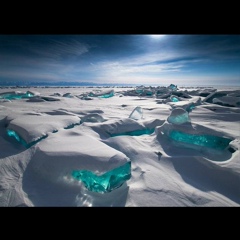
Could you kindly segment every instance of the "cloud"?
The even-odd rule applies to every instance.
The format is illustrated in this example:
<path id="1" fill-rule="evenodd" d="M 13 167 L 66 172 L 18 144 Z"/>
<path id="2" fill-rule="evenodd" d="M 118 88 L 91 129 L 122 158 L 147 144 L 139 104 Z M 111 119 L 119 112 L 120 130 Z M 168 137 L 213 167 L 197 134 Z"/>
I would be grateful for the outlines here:
<path id="1" fill-rule="evenodd" d="M 186 71 L 186 66 L 193 63 L 198 63 L 208 61 L 207 59 L 194 56 L 191 53 L 187 55 L 182 55 L 177 52 L 169 51 L 160 51 L 162 52 L 148 53 L 139 55 L 126 58 L 122 58 L 117 61 L 105 61 L 99 62 L 95 64 L 91 64 L 91 72 L 98 72 L 105 76 L 121 76 L 144 75 L 142 76 L 150 75 L 156 75 L 162 74 L 168 72 L 177 72 Z"/>
<path id="2" fill-rule="evenodd" d="M 224 66 L 225 62 L 239 61 L 240 57 L 240 45 L 231 43 L 223 38 L 217 41 L 207 41 L 207 37 L 203 36 L 197 37 L 185 36 L 181 37 L 169 35 L 163 38 L 159 41 L 154 41 L 149 37 L 136 36 L 130 37 L 124 42 L 122 37 L 111 42 L 108 36 L 108 44 L 103 37 L 97 41 L 84 42 L 83 39 L 89 39 L 72 36 L 62 37 L 44 36 L 30 40 L 28 38 L 17 41 L 5 41 L 0 47 L 0 76 L 9 78 L 44 79 L 52 81 L 58 80 L 67 81 L 83 80 L 84 79 L 101 82 L 106 82 L 109 78 L 112 81 L 126 81 L 126 79 L 133 81 L 144 81 L 156 82 L 160 79 L 179 79 L 179 76 L 194 77 L 194 72 L 196 80 L 203 76 L 201 72 L 204 69 L 209 75 L 217 69 L 219 77 L 225 71 Z M 15 47 L 10 51 L 4 50 L 9 48 L 12 44 Z M 134 42 L 129 42 L 134 38 Z M 235 71 L 230 76 L 234 76 Z"/>
<path id="3" fill-rule="evenodd" d="M 53 59 L 55 60 L 59 60 L 65 57 L 70 56 L 72 57 L 77 56 L 83 55 L 83 54 L 88 52 L 90 48 L 90 46 L 75 39 L 71 39 L 67 41 L 64 41 L 52 40 L 47 46 L 43 44 L 32 45 L 30 51 L 36 54 L 40 57 Z"/>

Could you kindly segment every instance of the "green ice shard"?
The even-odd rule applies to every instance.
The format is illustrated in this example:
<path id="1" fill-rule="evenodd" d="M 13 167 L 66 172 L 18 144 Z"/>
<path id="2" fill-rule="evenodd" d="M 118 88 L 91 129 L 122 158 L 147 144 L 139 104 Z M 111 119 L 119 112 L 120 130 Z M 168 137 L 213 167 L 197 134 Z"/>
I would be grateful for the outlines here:
<path id="1" fill-rule="evenodd" d="M 34 141 L 30 143 L 28 143 L 18 135 L 18 133 L 13 130 L 9 129 L 7 129 L 7 134 L 9 137 L 13 137 L 17 142 L 21 143 L 24 147 L 29 148 L 37 143 L 42 140 L 46 138 L 49 135 L 46 135 L 42 137 L 37 140 Z"/>
<path id="2" fill-rule="evenodd" d="M 171 138 L 175 140 L 180 142 L 192 144 L 202 146 L 216 149 L 220 150 L 224 150 L 229 144 L 232 140 L 230 139 L 216 136 L 208 135 L 197 135 L 189 134 L 174 130 L 172 130 L 169 135 L 170 137 Z"/>
<path id="3" fill-rule="evenodd" d="M 174 102 L 179 102 L 178 98 L 174 97 L 171 97 L 171 101 Z"/>
<path id="4" fill-rule="evenodd" d="M 193 103 L 191 104 L 188 106 L 187 106 L 186 110 L 189 114 L 195 107 L 195 105 Z"/>
<path id="5" fill-rule="evenodd" d="M 109 98 L 114 96 L 114 92 L 113 91 L 108 94 L 104 94 L 98 97 L 103 98 Z"/>
<path id="6" fill-rule="evenodd" d="M 9 99 L 7 100 L 19 99 L 30 98 L 34 96 L 32 93 L 28 92 L 24 93 L 8 93 L 4 94 L 4 93 L 0 95 L 0 99 Z"/>
<path id="7" fill-rule="evenodd" d="M 88 94 L 89 97 L 94 97 L 105 98 L 109 98 L 114 96 L 114 91 L 110 91 L 109 93 L 104 93 L 106 94 L 102 93 L 104 94 L 98 93 L 96 94 L 91 92 L 91 93 Z"/>
<path id="8" fill-rule="evenodd" d="M 131 162 L 128 162 L 123 165 L 105 173 L 99 176 L 90 171 L 86 170 L 74 170 L 72 173 L 72 177 L 82 182 L 88 190 L 101 193 L 111 192 L 113 190 L 120 187 L 123 183 L 131 178 Z"/>
<path id="9" fill-rule="evenodd" d="M 26 147 L 27 147 L 27 143 L 17 134 L 18 133 L 12 130 L 8 129 L 7 130 L 7 134 L 9 137 L 13 137 L 16 141 L 20 143 Z"/>

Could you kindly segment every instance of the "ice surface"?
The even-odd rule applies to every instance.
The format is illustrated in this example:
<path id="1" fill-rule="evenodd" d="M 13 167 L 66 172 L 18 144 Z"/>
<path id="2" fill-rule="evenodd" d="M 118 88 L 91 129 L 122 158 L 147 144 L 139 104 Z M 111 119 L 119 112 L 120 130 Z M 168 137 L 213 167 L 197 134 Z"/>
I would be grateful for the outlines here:
<path id="1" fill-rule="evenodd" d="M 142 108 L 138 106 L 138 107 L 135 108 L 129 116 L 129 118 L 136 120 L 138 120 L 142 119 L 143 115 L 143 113 Z"/>
<path id="2" fill-rule="evenodd" d="M 84 170 L 74 170 L 72 173 L 73 178 L 74 178 L 82 182 L 88 190 L 101 193 L 111 192 L 113 190 L 121 186 L 123 183 L 131 178 L 131 162 L 128 162 L 123 165 L 105 173 L 101 175 L 97 175 L 90 171 Z"/>
<path id="3" fill-rule="evenodd" d="M 182 108 L 177 108 L 173 109 L 170 115 L 167 120 L 168 120 L 169 123 L 176 124 L 182 124 L 190 121 L 189 116 L 187 111 Z"/>
<path id="4" fill-rule="evenodd" d="M 0 206 L 134 206 L 138 207 L 147 206 L 240 206 L 240 190 L 239 186 L 240 178 L 240 140 L 239 135 L 240 107 L 237 103 L 240 96 L 240 91 L 228 91 L 224 88 L 217 88 L 219 92 L 224 92 L 225 96 L 214 96 L 209 104 L 201 94 L 205 95 L 212 93 L 214 89 L 199 87 L 187 87 L 172 90 L 167 87 L 157 87 L 141 86 L 143 93 L 137 93 L 135 87 L 114 87 L 115 97 L 103 99 L 98 96 L 110 93 L 111 89 L 103 87 L 49 88 L 38 88 L 40 95 L 28 99 L 14 100 L 0 99 Z M 111 174 L 117 169 L 127 164 L 131 159 L 131 178 L 120 187 L 117 174 Z M 135 120 L 128 117 L 136 106 L 141 107 L 144 112 L 144 119 Z M 21 138 L 29 144 L 47 134 L 48 137 L 29 148 L 21 147 Z M 197 107 L 187 116 L 182 110 L 174 115 L 174 108 L 182 108 L 188 112 L 193 106 Z M 81 100 L 81 97 L 87 97 L 90 91 L 96 94 L 92 101 Z M 73 171 L 79 171 L 83 180 L 77 179 L 72 176 Z M 79 123 L 81 119 L 81 124 L 71 129 L 63 129 L 72 124 Z M 175 102 L 170 101 L 170 95 L 174 95 L 181 101 Z M 75 98 L 61 97 L 67 92 L 71 93 Z M 0 88 L 0 93 L 14 91 Z M 235 105 L 235 107 L 219 106 L 222 104 Z M 84 180 L 88 179 L 89 187 L 85 186 Z M 15 132 L 10 132 L 11 136 L 7 136 L 7 129 Z M 147 96 L 147 91 L 152 92 L 152 96 Z M 15 87 L 7 89 L 21 90 Z M 106 184 L 112 182 L 107 189 Z M 190 117 L 192 122 L 186 121 Z M 30 93 L 34 88 L 29 88 Z M 108 175 L 115 176 L 113 179 Z"/>

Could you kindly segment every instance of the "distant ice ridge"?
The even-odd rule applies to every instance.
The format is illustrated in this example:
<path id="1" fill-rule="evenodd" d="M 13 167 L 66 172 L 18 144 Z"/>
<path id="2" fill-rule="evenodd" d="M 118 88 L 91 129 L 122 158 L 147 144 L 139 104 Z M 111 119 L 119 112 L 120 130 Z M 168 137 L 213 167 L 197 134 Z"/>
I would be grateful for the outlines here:
<path id="1" fill-rule="evenodd" d="M 182 101 L 185 99 L 190 99 L 193 97 L 189 94 L 188 90 L 181 90 L 176 86 L 178 85 L 171 84 L 167 87 L 160 86 L 154 87 L 150 86 L 148 87 L 141 85 L 143 86 L 137 86 L 135 89 L 127 90 L 120 93 L 125 96 L 129 96 L 150 97 L 155 97 L 158 99 L 165 99 L 166 102 L 175 102 Z M 202 90 L 198 90 L 194 92 L 194 95 L 199 96 L 200 96 Z M 208 96 L 211 92 L 209 91 L 205 93 L 204 92 L 204 96 Z"/>
<path id="2" fill-rule="evenodd" d="M 240 91 L 216 91 L 207 96 L 203 101 L 203 102 L 212 103 L 224 106 L 231 107 L 240 107 Z"/>
<path id="3" fill-rule="evenodd" d="M 150 86 L 148 87 L 141 85 L 142 86 L 138 86 L 134 89 L 128 90 L 123 92 L 122 94 L 126 96 L 139 96 L 144 97 L 142 96 L 149 97 L 160 96 L 160 95 L 168 97 L 174 92 L 172 91 L 176 91 L 179 89 L 174 85 L 172 84 L 168 87 L 154 87 Z"/>
<path id="4" fill-rule="evenodd" d="M 70 93 L 67 93 L 63 94 L 63 97 L 73 98 L 74 96 Z"/>
<path id="5" fill-rule="evenodd" d="M 177 85 L 171 84 L 169 84 L 171 85 L 167 87 L 171 90 L 178 90 Z"/>
<path id="6" fill-rule="evenodd" d="M 105 98 L 109 98 L 114 96 L 114 90 L 112 89 L 108 90 L 100 91 L 96 92 L 92 92 L 88 94 L 88 97 L 94 97 Z"/>

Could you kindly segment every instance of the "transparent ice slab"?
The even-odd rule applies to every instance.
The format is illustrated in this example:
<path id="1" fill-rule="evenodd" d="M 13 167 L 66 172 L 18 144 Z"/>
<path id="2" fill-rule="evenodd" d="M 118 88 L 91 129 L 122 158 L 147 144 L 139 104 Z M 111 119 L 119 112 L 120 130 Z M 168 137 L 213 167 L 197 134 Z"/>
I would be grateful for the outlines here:
<path id="1" fill-rule="evenodd" d="M 101 175 L 97 175 L 90 171 L 86 170 L 74 170 L 72 173 L 72 177 L 82 182 L 87 189 L 91 191 L 102 193 L 110 192 L 115 189 L 120 187 L 123 183 L 131 178 L 131 162 L 128 162 L 123 165 L 105 173 Z"/>

